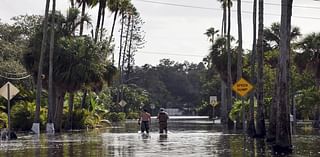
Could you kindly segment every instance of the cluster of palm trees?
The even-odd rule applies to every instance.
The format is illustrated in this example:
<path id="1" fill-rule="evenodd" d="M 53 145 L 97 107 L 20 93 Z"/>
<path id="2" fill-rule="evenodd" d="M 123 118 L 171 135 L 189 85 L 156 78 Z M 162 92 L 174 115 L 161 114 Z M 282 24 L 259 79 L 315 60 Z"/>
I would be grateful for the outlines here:
<path id="1" fill-rule="evenodd" d="M 222 80 L 222 96 L 221 100 L 222 114 L 222 121 L 230 127 L 233 127 L 233 123 L 227 116 L 231 109 L 232 105 L 232 95 L 231 90 L 233 79 L 231 78 L 236 78 L 238 79 L 242 77 L 243 62 L 242 35 L 241 6 L 241 0 L 237 0 L 238 40 L 237 55 L 233 54 L 235 53 L 230 47 L 232 39 L 230 33 L 231 21 L 230 23 L 231 15 L 230 8 L 232 4 L 231 0 L 217 0 L 222 3 L 223 13 L 221 38 L 213 39 L 218 32 L 215 28 L 209 28 L 205 34 L 210 38 L 212 45 L 210 56 L 212 60 L 212 64 L 218 71 Z M 289 117 L 290 111 L 288 110 L 289 102 L 289 67 L 290 41 L 295 30 L 291 31 L 292 0 L 281 0 L 281 24 L 279 28 L 281 33 L 278 39 L 278 42 L 280 54 L 279 55 L 275 88 L 275 93 L 273 99 L 273 111 L 270 119 L 269 136 L 274 138 L 275 144 L 275 148 L 281 148 L 280 150 L 291 150 L 291 138 Z M 265 124 L 264 88 L 263 74 L 265 39 L 264 20 L 264 0 L 253 0 L 253 42 L 250 61 L 251 71 L 250 82 L 255 85 L 255 89 L 250 95 L 249 113 L 247 115 L 248 122 L 246 127 L 248 136 L 264 138 L 267 134 Z M 257 113 L 254 117 L 254 97 L 257 97 Z M 232 73 L 232 65 L 237 65 L 236 75 Z M 256 33 L 257 29 L 257 11 L 258 13 L 258 39 Z M 225 62 L 227 62 L 227 68 L 225 68 Z M 242 122 L 237 120 L 237 124 Z M 222 61 L 216 58 L 224 59 Z M 223 62 L 224 67 L 220 65 Z"/>
<path id="2" fill-rule="evenodd" d="M 128 63 L 128 70 L 133 59 L 132 49 L 137 48 L 137 46 L 133 45 L 133 40 L 140 40 L 135 33 L 138 22 L 139 16 L 138 12 L 129 0 L 70 0 L 71 6 L 66 17 L 56 12 L 56 0 L 46 0 L 45 14 L 43 19 L 42 30 L 32 39 L 36 43 L 37 37 L 42 36 L 41 48 L 30 44 L 31 49 L 37 47 L 40 51 L 36 70 L 32 67 L 33 63 L 27 61 L 34 61 L 30 52 L 25 55 L 25 60 L 27 64 L 27 69 L 35 74 L 37 79 L 36 109 L 35 114 L 35 119 L 32 128 L 34 132 L 39 133 L 39 127 L 42 85 L 45 84 L 48 91 L 48 113 L 47 132 L 60 131 L 62 122 L 63 102 L 64 97 L 67 92 L 69 93 L 69 113 L 72 113 L 73 103 L 73 93 L 81 89 L 85 92 L 83 97 L 84 101 L 89 88 L 95 91 L 100 90 L 105 81 L 109 82 L 115 72 L 113 66 L 114 58 L 112 44 L 115 25 L 119 15 L 121 18 L 121 28 L 119 62 L 120 76 L 122 81 L 125 59 Z M 95 29 L 91 31 L 92 42 L 84 33 L 85 22 L 91 26 L 91 20 L 87 14 L 87 9 L 98 6 L 98 14 Z M 64 60 L 56 60 L 64 53 L 72 52 L 77 51 L 75 56 L 65 56 L 68 58 L 72 57 L 76 60 L 78 56 L 78 65 L 80 61 L 87 62 L 86 67 L 78 67 L 74 65 L 67 67 L 69 64 L 62 65 L 58 63 Z M 110 35 L 106 37 L 104 25 L 106 9 L 113 13 L 114 17 Z M 78 76 L 82 74 L 76 74 L 78 72 L 83 72 L 84 77 L 73 78 L 73 72 Z M 109 54 L 112 53 L 112 64 L 109 64 Z M 49 59 L 49 64 L 44 63 L 47 55 Z M 98 64 L 89 64 L 90 59 Z M 52 6 L 51 13 L 49 12 L 50 2 Z M 81 8 L 81 17 L 79 11 L 77 7 Z M 86 61 L 80 59 L 86 56 Z M 73 118 L 69 116 L 70 122 Z M 70 70 L 62 71 L 66 68 Z M 45 54 L 49 51 L 49 55 Z M 47 47 L 49 44 L 49 50 Z"/>

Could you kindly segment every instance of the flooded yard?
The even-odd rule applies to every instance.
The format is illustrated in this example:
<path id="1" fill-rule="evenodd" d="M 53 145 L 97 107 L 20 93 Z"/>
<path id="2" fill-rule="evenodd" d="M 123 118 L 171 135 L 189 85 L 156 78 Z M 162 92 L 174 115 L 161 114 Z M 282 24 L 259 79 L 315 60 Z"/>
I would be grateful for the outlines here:
<path id="1" fill-rule="evenodd" d="M 192 120 L 171 120 L 169 124 L 169 134 L 166 136 L 159 136 L 156 122 L 152 124 L 151 133 L 147 136 L 143 136 L 138 133 L 139 128 L 136 121 L 130 121 L 116 126 L 112 128 L 97 130 L 73 132 L 51 135 L 41 134 L 40 136 L 32 135 L 20 135 L 18 140 L 6 141 L 1 141 L 0 146 L 0 157 L 67 157 L 71 156 L 82 157 L 126 156 L 131 157 L 139 156 L 172 157 L 178 156 L 181 157 L 204 157 L 208 156 L 227 157 L 240 157 L 244 156 L 255 157 L 267 157 L 272 156 L 271 151 L 267 143 L 263 140 L 254 140 L 243 137 L 240 133 L 234 132 L 225 132 L 222 126 L 215 124 L 208 120 L 198 119 Z M 294 152 L 291 156 L 295 157 L 314 156 L 320 156 L 320 138 L 317 130 L 309 130 L 309 132 L 298 130 L 293 140 L 294 144 Z"/>

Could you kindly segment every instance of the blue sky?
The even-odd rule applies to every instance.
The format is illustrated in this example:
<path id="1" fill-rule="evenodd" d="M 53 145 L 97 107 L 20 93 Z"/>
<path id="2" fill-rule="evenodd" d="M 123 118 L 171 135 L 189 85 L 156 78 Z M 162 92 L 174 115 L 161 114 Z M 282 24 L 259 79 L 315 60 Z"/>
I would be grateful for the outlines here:
<path id="1" fill-rule="evenodd" d="M 185 60 L 196 63 L 200 62 L 204 56 L 208 55 L 209 44 L 207 37 L 203 34 L 207 28 L 212 27 L 219 29 L 221 28 L 221 21 L 222 11 L 219 3 L 215 0 L 131 0 L 136 7 L 145 23 L 143 27 L 146 33 L 146 43 L 143 49 L 136 53 L 135 59 L 137 65 L 150 64 L 154 65 L 158 64 L 160 59 L 165 58 L 169 58 L 175 61 L 183 62 Z M 320 31 L 320 18 L 318 18 L 320 10 L 320 2 L 309 0 L 294 0 L 293 15 L 292 24 L 301 28 L 303 34 Z M 3 22 L 8 22 L 11 17 L 23 14 L 44 14 L 45 0 L 3 0 L 0 9 L 0 17 Z M 252 37 L 252 0 L 244 0 L 242 5 L 243 15 L 242 19 L 243 23 L 243 37 L 245 49 L 251 49 Z M 269 27 L 272 22 L 280 21 L 280 0 L 265 0 L 265 27 Z M 232 15 L 231 34 L 237 38 L 236 0 L 234 4 Z M 57 8 L 64 13 L 69 6 L 68 0 L 57 0 Z M 156 2 L 161 2 L 198 7 L 194 8 L 160 4 Z M 111 29 L 112 16 L 108 12 L 106 28 Z M 97 9 L 94 9 L 89 12 L 93 19 L 96 17 Z M 118 36 L 116 34 L 116 42 Z"/>

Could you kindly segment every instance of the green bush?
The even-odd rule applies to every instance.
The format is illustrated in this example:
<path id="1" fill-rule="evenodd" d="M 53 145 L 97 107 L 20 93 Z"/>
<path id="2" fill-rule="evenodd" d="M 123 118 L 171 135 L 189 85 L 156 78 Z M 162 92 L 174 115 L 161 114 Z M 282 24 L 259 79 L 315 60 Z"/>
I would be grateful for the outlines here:
<path id="1" fill-rule="evenodd" d="M 124 121 L 126 117 L 126 114 L 122 112 L 116 113 L 118 112 L 110 112 L 106 118 L 112 122 L 117 122 Z"/>
<path id="2" fill-rule="evenodd" d="M 72 116 L 72 128 L 75 129 L 84 129 L 86 128 L 85 121 L 89 115 L 90 113 L 90 112 L 84 109 L 77 109 L 73 111 Z M 68 114 L 70 113 L 66 114 L 65 115 L 65 124 L 66 124 L 70 123 L 68 121 Z"/>
<path id="3" fill-rule="evenodd" d="M 5 128 L 6 127 L 8 123 L 6 122 L 8 122 L 8 118 L 6 113 L 1 111 L 0 112 L 0 129 Z"/>
<path id="4" fill-rule="evenodd" d="M 30 102 L 25 102 L 21 103 L 14 105 L 11 111 L 11 125 L 14 130 L 22 131 L 26 131 L 30 130 L 34 121 L 35 104 Z M 40 128 L 45 128 L 46 119 L 47 115 L 47 109 L 42 108 L 40 111 Z"/>
<path id="5" fill-rule="evenodd" d="M 126 118 L 129 119 L 138 119 L 139 117 L 139 113 L 135 112 L 129 112 L 128 114 L 127 112 Z"/>

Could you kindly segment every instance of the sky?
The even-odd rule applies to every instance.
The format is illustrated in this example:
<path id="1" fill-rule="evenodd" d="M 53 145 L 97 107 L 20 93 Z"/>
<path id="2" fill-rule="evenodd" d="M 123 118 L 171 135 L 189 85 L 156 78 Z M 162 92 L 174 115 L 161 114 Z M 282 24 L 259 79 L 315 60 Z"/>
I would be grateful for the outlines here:
<path id="1" fill-rule="evenodd" d="M 222 13 L 221 4 L 215 0 L 132 0 L 132 2 L 137 9 L 145 23 L 142 27 L 146 33 L 145 36 L 146 43 L 143 48 L 136 53 L 135 58 L 135 63 L 140 66 L 145 64 L 158 65 L 160 59 L 167 58 L 181 63 L 185 61 L 195 63 L 199 63 L 209 52 L 209 48 L 210 44 L 207 37 L 204 34 L 207 28 L 213 27 L 217 29 L 221 28 Z M 320 1 L 308 0 L 294 0 L 292 22 L 293 26 L 300 27 L 302 34 L 307 34 L 313 32 L 320 32 L 320 17 L 318 16 L 320 12 Z M 10 22 L 11 17 L 19 15 L 31 14 L 44 15 L 45 0 L 1 0 L 0 11 L 0 18 L 2 22 Z M 252 41 L 252 30 L 253 26 L 252 21 L 252 0 L 242 0 L 243 45 L 244 49 L 251 49 Z M 264 27 L 269 27 L 274 22 L 280 22 L 280 17 L 281 9 L 280 0 L 264 0 L 265 4 L 264 9 L 265 14 L 264 21 Z M 237 38 L 237 28 L 236 1 L 233 1 L 232 15 L 231 34 Z M 57 9 L 64 13 L 70 5 L 68 0 L 57 0 Z M 107 12 L 106 26 L 105 24 L 106 29 L 110 30 L 113 16 Z M 94 20 L 98 10 L 95 8 L 88 12 Z M 115 34 L 116 42 L 119 35 Z M 116 54 L 118 51 L 118 47 L 116 47 Z"/>

